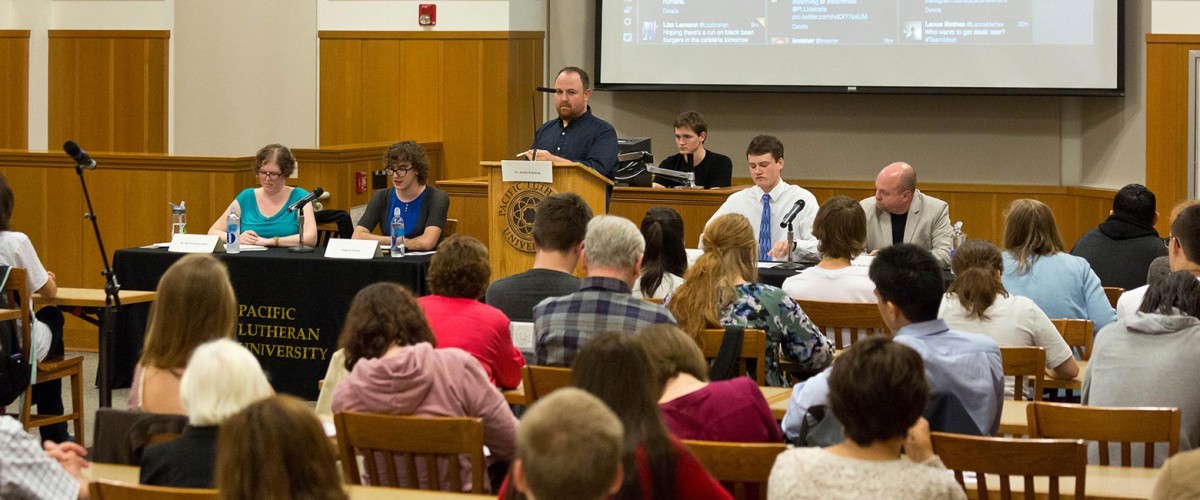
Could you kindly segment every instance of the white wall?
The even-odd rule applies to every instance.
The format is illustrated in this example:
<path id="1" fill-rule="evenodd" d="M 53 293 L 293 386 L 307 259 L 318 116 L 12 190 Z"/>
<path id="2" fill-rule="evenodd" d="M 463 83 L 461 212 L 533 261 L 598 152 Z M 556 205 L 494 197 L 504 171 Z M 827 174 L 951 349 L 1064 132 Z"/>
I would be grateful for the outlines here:
<path id="1" fill-rule="evenodd" d="M 1200 34 L 1200 1 L 1192 0 L 1153 0 L 1152 5 L 1153 12 L 1150 32 L 1158 34 Z"/>

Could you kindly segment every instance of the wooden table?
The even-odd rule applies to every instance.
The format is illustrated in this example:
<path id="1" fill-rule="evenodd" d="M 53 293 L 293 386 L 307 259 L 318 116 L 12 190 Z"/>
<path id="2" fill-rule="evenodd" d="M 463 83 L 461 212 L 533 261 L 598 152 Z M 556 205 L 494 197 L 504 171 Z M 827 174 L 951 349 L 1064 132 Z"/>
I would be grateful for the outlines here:
<path id="1" fill-rule="evenodd" d="M 1018 401 L 1010 399 L 1003 400 L 1003 406 L 998 433 L 1001 435 L 1011 435 L 1015 437 L 1020 437 L 1028 435 L 1028 429 L 1027 408 L 1031 402 L 1027 400 Z"/>
<path id="2" fill-rule="evenodd" d="M 523 382 L 516 387 L 517 388 L 501 391 L 509 405 L 527 405 L 528 403 L 524 390 Z"/>
<path id="3" fill-rule="evenodd" d="M 1134 468 L 1123 467 L 1088 465 L 1085 490 L 1087 499 L 1102 500 L 1148 499 L 1153 490 L 1159 469 Z M 1074 478 L 1061 478 L 1059 487 L 1063 498 L 1073 498 L 1068 492 L 1074 492 Z M 1035 490 L 1038 498 L 1045 498 L 1048 490 L 1048 478 L 1038 476 L 1035 480 Z M 999 497 L 999 478 L 988 474 L 989 493 Z M 1016 493 L 1024 491 L 1023 479 L 1014 476 L 1011 483 L 1012 490 L 1016 499 Z M 974 490 L 975 486 L 974 479 L 967 480 L 968 488 L 968 498 L 978 498 Z"/>
<path id="4" fill-rule="evenodd" d="M 774 417 L 778 420 L 782 420 L 786 413 L 792 392 L 792 388 L 768 387 L 760 387 L 764 397 L 767 401 Z"/>
<path id="5" fill-rule="evenodd" d="M 99 406 L 104 407 L 111 407 L 111 397 L 112 383 L 109 375 L 112 365 L 112 335 L 105 332 L 104 311 L 106 304 L 106 293 L 104 289 L 66 288 L 58 288 L 54 298 L 46 298 L 37 293 L 33 294 L 33 300 L 36 308 L 53 306 L 65 309 L 82 308 L 82 312 L 70 311 L 84 320 L 97 326 L 99 333 L 99 364 L 97 378 L 99 390 Z M 156 292 L 150 291 L 120 290 L 118 294 L 119 303 L 123 306 L 152 302 L 156 297 Z M 108 326 L 115 328 L 115 324 Z"/>
<path id="6" fill-rule="evenodd" d="M 1044 388 L 1051 389 L 1081 390 L 1083 379 L 1087 369 L 1088 361 L 1077 360 L 1079 370 L 1077 376 L 1070 380 L 1058 380 L 1047 377 L 1044 381 Z"/>

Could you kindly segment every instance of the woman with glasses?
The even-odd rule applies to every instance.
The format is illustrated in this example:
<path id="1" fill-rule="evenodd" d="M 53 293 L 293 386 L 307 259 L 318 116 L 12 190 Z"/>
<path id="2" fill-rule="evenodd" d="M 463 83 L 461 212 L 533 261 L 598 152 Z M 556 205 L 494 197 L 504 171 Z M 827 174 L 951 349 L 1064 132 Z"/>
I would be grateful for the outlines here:
<path id="1" fill-rule="evenodd" d="M 414 141 L 404 141 L 393 144 L 385 153 L 383 159 L 384 168 L 392 181 L 392 188 L 379 191 L 372 196 L 362 217 L 355 228 L 353 239 L 374 239 L 385 243 L 390 241 L 391 220 L 397 213 L 404 220 L 405 234 L 404 246 L 409 250 L 433 250 L 441 239 L 449 207 L 449 197 L 445 192 L 426 184 L 429 171 L 429 163 L 423 148 Z M 380 228 L 381 236 L 372 233 L 376 226 Z"/>
<path id="2" fill-rule="evenodd" d="M 295 170 L 297 163 L 290 149 L 280 144 L 270 144 L 260 149 L 256 155 L 253 169 L 260 188 L 248 188 L 239 193 L 231 205 L 213 224 L 207 232 L 211 235 L 225 236 L 227 229 L 226 225 L 231 209 L 239 214 L 241 227 L 240 243 L 244 244 L 266 246 L 297 246 L 300 242 L 298 212 L 288 212 L 287 207 L 308 195 L 307 190 L 286 185 L 286 180 Z M 303 238 L 305 243 L 315 246 L 317 233 L 316 224 L 312 204 L 303 206 L 304 216 Z"/>

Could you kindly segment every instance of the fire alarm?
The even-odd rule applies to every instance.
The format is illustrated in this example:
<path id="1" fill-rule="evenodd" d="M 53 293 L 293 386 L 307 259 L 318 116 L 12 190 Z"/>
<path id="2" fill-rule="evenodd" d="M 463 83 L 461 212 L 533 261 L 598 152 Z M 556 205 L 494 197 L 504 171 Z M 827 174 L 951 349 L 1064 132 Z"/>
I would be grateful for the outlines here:
<path id="1" fill-rule="evenodd" d="M 436 10 L 436 4 L 419 4 L 419 16 L 418 21 L 421 26 L 435 26 L 437 21 Z"/>

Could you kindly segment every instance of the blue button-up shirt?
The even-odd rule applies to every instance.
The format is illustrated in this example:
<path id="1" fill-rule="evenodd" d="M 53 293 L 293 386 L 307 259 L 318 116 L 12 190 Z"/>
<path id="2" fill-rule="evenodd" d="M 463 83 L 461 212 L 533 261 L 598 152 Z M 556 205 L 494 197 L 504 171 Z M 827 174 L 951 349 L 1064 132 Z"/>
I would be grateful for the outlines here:
<path id="1" fill-rule="evenodd" d="M 534 308 L 534 326 L 536 342 L 536 365 L 571 367 L 578 352 L 591 338 L 607 332 L 622 332 L 631 334 L 644 327 L 656 324 L 677 324 L 673 315 L 664 307 L 632 296 L 630 285 L 618 279 L 601 277 L 584 277 L 580 291 L 566 296 L 546 298 Z"/>
<path id="2" fill-rule="evenodd" d="M 618 152 L 617 136 L 614 128 L 607 122 L 594 116 L 588 107 L 584 113 L 564 126 L 560 117 L 547 122 L 539 128 L 535 136 L 533 148 L 549 151 L 553 155 L 575 161 L 588 166 L 607 178 L 612 179 L 616 168 Z"/>

